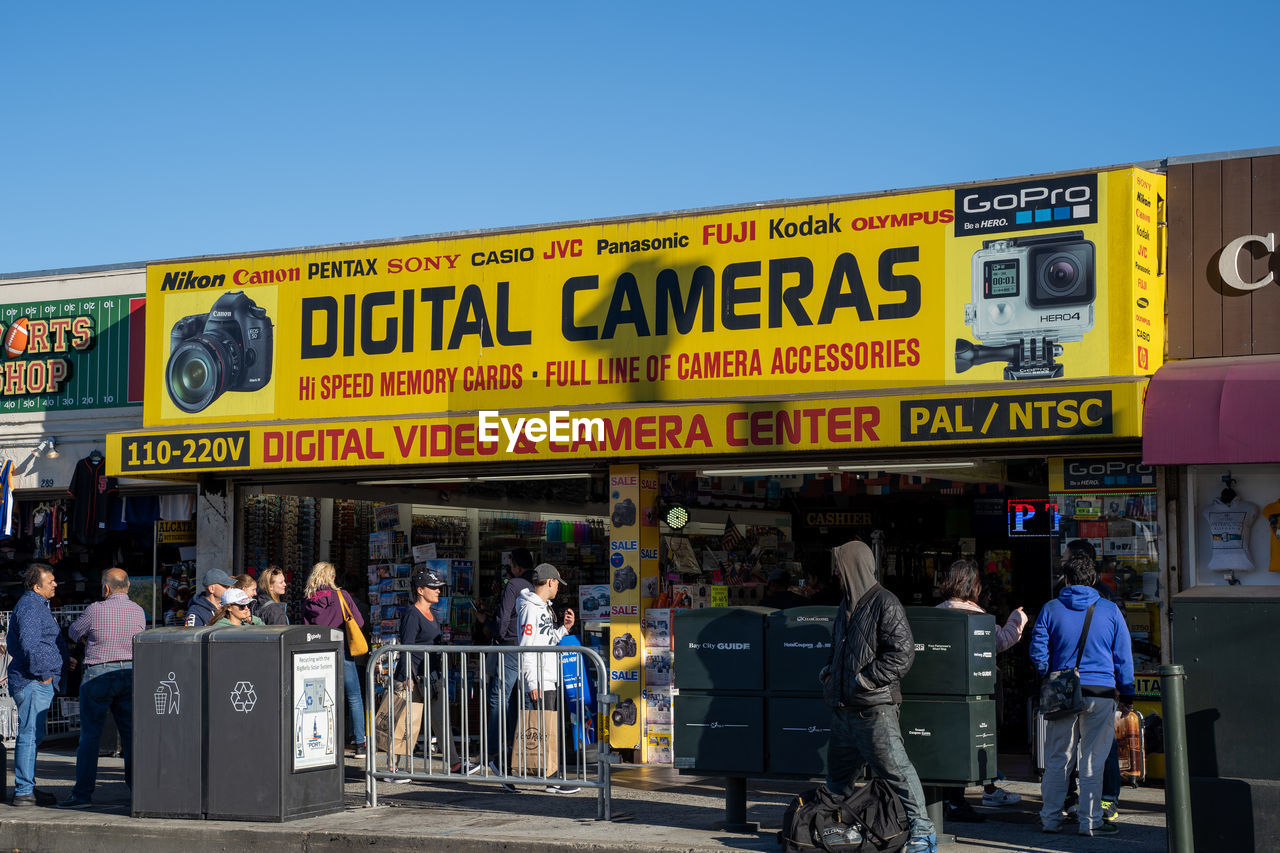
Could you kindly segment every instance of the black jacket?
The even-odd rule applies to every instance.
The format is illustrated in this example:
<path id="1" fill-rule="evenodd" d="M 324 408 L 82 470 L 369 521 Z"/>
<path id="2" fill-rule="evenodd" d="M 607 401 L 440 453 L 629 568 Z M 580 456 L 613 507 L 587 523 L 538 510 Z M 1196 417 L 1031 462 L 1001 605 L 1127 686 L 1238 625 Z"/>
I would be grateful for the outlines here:
<path id="1" fill-rule="evenodd" d="M 914 639 L 902 605 L 892 593 L 877 584 L 865 593 L 850 616 L 845 606 L 840 608 L 833 629 L 832 656 L 824 683 L 824 700 L 832 707 L 865 707 L 901 703 L 900 682 L 909 670 L 914 660 Z"/>
<path id="2" fill-rule="evenodd" d="M 288 625 L 289 623 L 285 606 L 283 602 L 275 602 L 269 595 L 261 593 L 251 603 L 251 614 L 260 618 L 267 625 Z"/>

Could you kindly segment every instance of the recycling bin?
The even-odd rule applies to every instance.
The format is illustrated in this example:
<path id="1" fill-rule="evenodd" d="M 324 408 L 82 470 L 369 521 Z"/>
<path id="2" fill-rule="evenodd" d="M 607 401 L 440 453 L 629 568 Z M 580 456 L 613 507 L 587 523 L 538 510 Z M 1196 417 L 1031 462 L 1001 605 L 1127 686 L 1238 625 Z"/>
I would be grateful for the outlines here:
<path id="1" fill-rule="evenodd" d="M 757 774 L 763 770 L 765 733 L 764 716 L 764 699 L 759 695 L 752 696 L 682 692 L 673 702 L 674 718 L 673 768 L 731 775 Z"/>
<path id="2" fill-rule="evenodd" d="M 926 607 L 906 607 L 906 614 L 914 637 L 915 655 L 913 665 L 901 684 L 902 695 L 992 696 L 995 692 L 996 676 L 995 619 L 991 614 L 975 613 L 954 609 Z"/>
<path id="3" fill-rule="evenodd" d="M 997 775 L 996 716 L 994 699 L 985 697 L 929 696 L 904 696 L 900 711 L 900 727 L 907 753 L 920 778 L 928 784 L 951 784 L 964 786 L 992 781 Z"/>
<path id="4" fill-rule="evenodd" d="M 223 630 L 206 626 L 198 628 L 170 627 L 147 630 L 133 637 L 133 776 L 131 813 L 135 817 L 203 818 L 204 809 L 204 665 L 205 641 L 210 632 Z"/>
<path id="5" fill-rule="evenodd" d="M 212 631 L 206 638 L 206 792 L 205 815 L 208 819 L 283 821 L 340 811 L 344 808 L 343 789 L 346 705 L 343 690 L 343 635 L 340 630 L 316 626 L 243 626 Z"/>
<path id="6" fill-rule="evenodd" d="M 831 732 L 832 711 L 819 696 L 771 696 L 766 698 L 767 742 L 766 771 L 771 774 L 823 777 L 827 774 L 827 755 Z"/>
<path id="7" fill-rule="evenodd" d="M 764 629 L 766 615 L 773 612 L 772 608 L 749 607 L 727 608 L 676 610 L 674 636 L 676 652 L 675 685 L 679 690 L 760 691 L 764 685 Z"/>
<path id="8" fill-rule="evenodd" d="M 765 616 L 765 689 L 770 692 L 820 694 L 822 689 L 817 675 L 828 662 L 831 652 L 834 622 L 839 608 L 827 606 L 804 606 L 774 611 Z"/>

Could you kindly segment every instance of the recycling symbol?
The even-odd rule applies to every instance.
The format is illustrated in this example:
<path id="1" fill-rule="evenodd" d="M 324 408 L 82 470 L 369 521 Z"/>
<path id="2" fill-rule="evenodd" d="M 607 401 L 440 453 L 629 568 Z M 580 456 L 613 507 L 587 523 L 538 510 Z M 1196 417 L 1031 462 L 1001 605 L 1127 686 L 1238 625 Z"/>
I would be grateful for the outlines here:
<path id="1" fill-rule="evenodd" d="M 234 709 L 238 712 L 248 713 L 252 711 L 257 701 L 257 696 L 252 682 L 240 681 L 235 686 L 230 695 L 231 702 Z"/>

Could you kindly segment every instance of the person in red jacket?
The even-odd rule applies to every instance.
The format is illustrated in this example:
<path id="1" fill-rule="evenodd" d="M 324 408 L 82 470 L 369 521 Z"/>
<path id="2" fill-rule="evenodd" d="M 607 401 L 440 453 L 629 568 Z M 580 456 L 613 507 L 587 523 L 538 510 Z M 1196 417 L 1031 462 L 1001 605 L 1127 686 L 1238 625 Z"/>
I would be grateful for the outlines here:
<path id="1" fill-rule="evenodd" d="M 340 589 L 336 583 L 334 566 L 328 562 L 322 561 L 315 564 L 306 582 L 302 609 L 303 623 L 342 629 L 344 621 L 342 599 L 346 604 L 346 608 L 359 626 L 363 627 L 363 618 L 350 594 Z M 355 738 L 355 758 L 363 758 L 366 754 L 366 738 L 365 715 L 360 684 L 360 673 L 344 642 L 344 685 L 350 718 L 350 728 Z"/>

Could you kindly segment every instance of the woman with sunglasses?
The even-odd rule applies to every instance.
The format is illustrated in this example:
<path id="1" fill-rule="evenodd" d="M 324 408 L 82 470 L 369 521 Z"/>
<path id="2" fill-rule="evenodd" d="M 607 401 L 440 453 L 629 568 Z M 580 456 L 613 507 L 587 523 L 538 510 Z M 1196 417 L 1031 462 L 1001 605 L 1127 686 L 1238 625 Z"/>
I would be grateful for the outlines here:
<path id="1" fill-rule="evenodd" d="M 234 587 L 225 591 L 220 600 L 220 607 L 215 613 L 211 624 L 215 626 L 263 625 L 263 621 L 250 613 L 251 597 L 243 590 Z"/>

